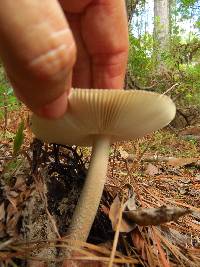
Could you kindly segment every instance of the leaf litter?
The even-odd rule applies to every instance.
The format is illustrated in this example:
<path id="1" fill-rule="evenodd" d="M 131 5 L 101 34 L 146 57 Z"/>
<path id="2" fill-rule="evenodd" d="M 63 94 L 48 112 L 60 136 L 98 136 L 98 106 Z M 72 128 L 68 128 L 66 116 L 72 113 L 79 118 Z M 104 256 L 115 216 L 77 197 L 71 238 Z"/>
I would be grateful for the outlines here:
<path id="1" fill-rule="evenodd" d="M 191 149 L 187 141 L 176 139 L 167 143 L 165 136 L 165 132 L 162 132 L 164 146 L 174 147 L 174 151 L 159 151 L 157 144 L 161 140 L 155 140 L 155 135 L 146 138 L 135 142 L 117 143 L 111 152 L 108 179 L 97 215 L 87 243 L 76 242 L 72 247 L 72 240 L 66 239 L 65 233 L 83 183 L 88 161 L 90 156 L 88 150 L 76 148 L 61 147 L 56 145 L 52 146 L 38 142 L 34 143 L 30 146 L 32 135 L 26 124 L 27 111 L 22 109 L 19 116 L 10 116 L 7 124 L 6 135 L 0 142 L 0 173 L 1 177 L 0 196 L 0 259 L 4 266 L 21 266 L 26 263 L 30 266 L 54 266 L 59 266 L 64 259 L 59 248 L 73 247 L 74 253 L 72 258 L 64 261 L 64 266 L 115 266 L 200 266 L 200 205 L 199 158 L 199 151 L 192 147 L 193 154 L 180 156 L 177 152 L 177 146 L 180 151 Z M 13 142 L 17 128 L 20 133 L 15 155 L 12 154 Z M 19 130 L 21 118 L 25 121 L 23 132 Z M 186 193 L 181 192 L 180 189 L 184 189 Z M 168 132 L 166 136 L 171 136 Z"/>

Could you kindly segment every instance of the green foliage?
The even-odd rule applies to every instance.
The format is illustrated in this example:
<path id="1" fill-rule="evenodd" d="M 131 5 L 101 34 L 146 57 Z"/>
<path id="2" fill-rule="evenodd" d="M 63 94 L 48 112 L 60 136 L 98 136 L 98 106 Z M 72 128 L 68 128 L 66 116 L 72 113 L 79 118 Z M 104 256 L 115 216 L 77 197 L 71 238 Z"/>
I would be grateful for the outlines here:
<path id="1" fill-rule="evenodd" d="M 24 122 L 22 121 L 19 125 L 14 139 L 13 148 L 13 154 L 16 155 L 18 154 L 23 143 L 24 137 Z"/>
<path id="2" fill-rule="evenodd" d="M 148 34 L 143 35 L 141 38 L 135 38 L 131 33 L 129 36 L 130 43 L 129 56 L 129 60 L 128 64 L 129 66 L 129 70 L 140 83 L 145 84 L 148 78 L 148 77 L 152 71 L 153 67 L 152 60 L 151 56 L 153 51 L 153 39 L 152 35 Z"/>
<path id="3" fill-rule="evenodd" d="M 17 157 L 15 157 L 13 158 L 7 162 L 4 168 L 4 171 L 2 177 L 5 183 L 5 184 L 10 185 L 12 185 L 15 181 L 14 176 L 17 171 L 21 166 L 23 164 L 23 160 Z"/>
<path id="4" fill-rule="evenodd" d="M 156 51 L 153 42 L 153 36 L 147 33 L 139 38 L 134 37 L 130 32 L 130 42 L 129 65 L 129 72 L 135 83 L 140 85 L 141 89 L 146 86 L 150 86 L 155 83 L 155 88 L 152 89 L 158 92 L 163 92 L 175 83 L 177 84 L 176 89 L 172 91 L 172 95 L 181 105 L 190 104 L 200 105 L 200 39 L 196 36 L 191 39 L 185 40 L 182 39 L 178 28 L 177 29 L 177 34 L 172 36 L 171 37 L 171 44 L 168 51 L 163 51 L 160 56 L 165 68 L 161 73 L 155 72 L 156 66 L 156 62 L 154 58 Z"/>
<path id="5" fill-rule="evenodd" d="M 14 95 L 13 90 L 7 78 L 2 64 L 0 62 L 0 119 L 4 117 L 5 108 L 6 106 L 7 111 L 12 110 L 14 110 L 19 107 L 19 103 Z"/>
<path id="6" fill-rule="evenodd" d="M 177 1 L 177 5 L 178 13 L 179 11 L 182 15 L 182 18 L 191 17 L 191 15 L 196 15 L 196 13 L 199 17 L 199 0 L 179 0 Z"/>
<path id="7" fill-rule="evenodd" d="M 9 86 L 8 79 L 7 81 L 5 73 L 3 67 L 3 66 L 0 62 L 0 91 L 1 93 L 6 91 Z"/>
<path id="8" fill-rule="evenodd" d="M 161 130 L 154 133 L 151 138 L 151 143 L 152 145 L 148 148 L 147 153 L 149 152 L 154 153 L 152 152 L 157 153 L 160 155 L 170 156 L 177 157 L 197 157 L 199 156 L 198 147 L 195 141 L 193 140 L 185 140 L 182 138 L 173 134 L 169 131 L 163 130 Z"/>
<path id="9" fill-rule="evenodd" d="M 199 64 L 195 66 L 186 66 L 184 71 L 181 73 L 185 74 L 183 76 L 182 82 L 179 87 L 178 90 L 178 92 L 180 92 L 182 96 L 182 105 L 185 103 L 191 104 L 195 104 L 200 105 L 200 64 Z"/>

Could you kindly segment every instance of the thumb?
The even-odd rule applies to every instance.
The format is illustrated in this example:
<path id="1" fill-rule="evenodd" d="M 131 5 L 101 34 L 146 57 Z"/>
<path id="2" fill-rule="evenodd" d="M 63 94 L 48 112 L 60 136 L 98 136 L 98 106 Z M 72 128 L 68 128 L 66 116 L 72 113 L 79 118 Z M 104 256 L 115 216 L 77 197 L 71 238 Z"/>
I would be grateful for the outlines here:
<path id="1" fill-rule="evenodd" d="M 65 112 L 67 105 L 67 96 L 71 87 L 71 75 L 76 56 L 76 49 L 74 40 L 71 31 L 61 8 L 56 0 L 21 0 L 19 5 L 16 1 L 8 0 L 2 2 L 0 12 L 0 54 L 9 78 L 14 88 L 16 94 L 31 110 L 39 115 L 53 118 L 61 116 Z"/>

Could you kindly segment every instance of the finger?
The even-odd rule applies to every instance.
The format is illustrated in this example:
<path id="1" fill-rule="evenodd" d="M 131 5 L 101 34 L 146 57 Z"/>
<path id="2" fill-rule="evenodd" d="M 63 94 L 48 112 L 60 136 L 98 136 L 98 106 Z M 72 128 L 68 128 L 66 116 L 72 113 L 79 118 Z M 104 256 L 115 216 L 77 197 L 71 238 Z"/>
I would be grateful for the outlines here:
<path id="1" fill-rule="evenodd" d="M 92 0 L 75 0 L 71 1 L 65 0 L 59 0 L 60 3 L 62 7 L 66 12 L 71 13 L 80 13 L 84 12 L 84 11 L 88 5 L 89 5 L 93 2 L 98 2 L 95 0 L 96 1 Z"/>
<path id="2" fill-rule="evenodd" d="M 125 2 L 124 0 L 103 0 L 99 1 L 95 1 L 88 6 L 84 13 L 82 20 L 82 36 L 91 57 L 92 66 L 93 86 L 97 88 L 122 88 L 124 83 L 124 78 L 126 69 L 128 53 L 128 29 Z"/>
<path id="3" fill-rule="evenodd" d="M 71 29 L 76 42 L 77 50 L 77 57 L 76 62 L 73 69 L 73 73 L 72 86 L 75 88 L 90 88 L 92 87 L 92 83 L 91 66 L 90 57 L 84 43 L 82 38 L 81 27 L 81 14 L 71 14 L 67 13 L 67 18 Z"/>
<path id="4" fill-rule="evenodd" d="M 59 0 L 60 3 L 65 13 L 74 37 L 76 42 L 77 50 L 77 57 L 76 62 L 73 69 L 73 76 L 72 83 L 73 87 L 78 88 L 90 88 L 92 87 L 92 83 L 91 66 L 90 57 L 84 43 L 82 36 L 82 14 L 87 7 L 94 0 L 77 0 L 71 1 L 63 0 Z"/>
<path id="5" fill-rule="evenodd" d="M 9 77 L 15 89 L 16 93 L 20 95 L 24 102 L 35 112 L 45 116 L 55 117 L 59 116 L 65 111 L 67 103 L 66 94 L 69 91 L 71 78 L 71 71 L 75 61 L 76 52 L 75 43 L 70 29 L 62 10 L 56 0 L 36 0 L 32 1 L 28 0 L 21 0 L 19 6 L 19 1 L 6 0 L 1 2 L 0 17 L 0 54 L 3 61 Z"/>

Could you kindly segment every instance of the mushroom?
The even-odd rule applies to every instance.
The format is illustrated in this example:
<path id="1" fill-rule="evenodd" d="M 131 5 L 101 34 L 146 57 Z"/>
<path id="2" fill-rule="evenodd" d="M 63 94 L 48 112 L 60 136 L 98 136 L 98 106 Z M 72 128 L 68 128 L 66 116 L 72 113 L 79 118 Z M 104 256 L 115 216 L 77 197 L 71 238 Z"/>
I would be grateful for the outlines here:
<path id="1" fill-rule="evenodd" d="M 32 130 L 36 137 L 46 142 L 71 145 L 88 146 L 93 146 L 92 151 L 91 160 L 86 179 L 68 231 L 70 239 L 86 241 L 96 214 L 100 201 L 106 179 L 107 168 L 109 155 L 110 144 L 116 141 L 130 140 L 141 137 L 165 126 L 174 118 L 176 110 L 175 105 L 169 97 L 151 92 L 132 90 L 126 91 L 122 90 L 88 89 L 73 89 L 68 100 L 69 103 L 67 111 L 63 117 L 55 120 L 49 120 L 33 115 L 32 120 Z"/>

